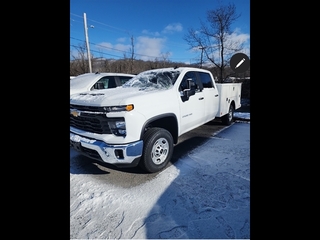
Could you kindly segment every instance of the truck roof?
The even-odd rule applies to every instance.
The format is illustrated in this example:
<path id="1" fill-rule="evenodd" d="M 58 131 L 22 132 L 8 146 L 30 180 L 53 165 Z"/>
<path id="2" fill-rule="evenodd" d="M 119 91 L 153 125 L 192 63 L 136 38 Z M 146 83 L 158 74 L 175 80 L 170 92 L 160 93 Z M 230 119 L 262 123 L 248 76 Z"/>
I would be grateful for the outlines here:
<path id="1" fill-rule="evenodd" d="M 210 72 L 210 71 L 205 69 L 193 67 L 169 67 L 167 68 L 162 68 L 152 69 L 144 71 L 144 72 L 153 71 L 153 72 L 160 71 L 172 71 L 176 70 L 183 71 L 188 70 L 199 71 Z"/>

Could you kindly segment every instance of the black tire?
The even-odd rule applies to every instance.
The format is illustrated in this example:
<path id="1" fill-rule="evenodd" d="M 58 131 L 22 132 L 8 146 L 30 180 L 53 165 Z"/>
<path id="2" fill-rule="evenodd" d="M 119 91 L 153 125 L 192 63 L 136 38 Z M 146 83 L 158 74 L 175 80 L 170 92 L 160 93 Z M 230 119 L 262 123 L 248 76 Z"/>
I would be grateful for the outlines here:
<path id="1" fill-rule="evenodd" d="M 234 118 L 234 107 L 231 103 L 229 109 L 229 110 L 227 114 L 221 117 L 223 118 L 221 119 L 223 124 L 225 125 L 229 125 L 233 122 Z"/>
<path id="2" fill-rule="evenodd" d="M 165 168 L 172 156 L 174 146 L 173 143 L 173 138 L 171 134 L 167 130 L 160 128 L 150 128 L 145 134 L 143 138 L 144 145 L 143 149 L 143 153 L 139 163 L 139 166 L 143 168 L 146 172 L 152 173 L 157 172 Z"/>

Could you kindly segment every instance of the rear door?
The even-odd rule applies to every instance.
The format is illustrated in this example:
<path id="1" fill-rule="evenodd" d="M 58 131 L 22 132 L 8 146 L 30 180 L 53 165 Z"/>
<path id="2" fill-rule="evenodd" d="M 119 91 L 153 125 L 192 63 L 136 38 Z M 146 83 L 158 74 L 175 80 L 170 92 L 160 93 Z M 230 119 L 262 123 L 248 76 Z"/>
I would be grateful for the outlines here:
<path id="1" fill-rule="evenodd" d="M 204 103 L 205 101 L 204 108 L 205 122 L 209 121 L 214 119 L 218 111 L 219 107 L 219 94 L 218 90 L 213 82 L 212 76 L 209 73 L 205 72 L 198 72 L 198 75 L 200 79 L 203 89 Z"/>

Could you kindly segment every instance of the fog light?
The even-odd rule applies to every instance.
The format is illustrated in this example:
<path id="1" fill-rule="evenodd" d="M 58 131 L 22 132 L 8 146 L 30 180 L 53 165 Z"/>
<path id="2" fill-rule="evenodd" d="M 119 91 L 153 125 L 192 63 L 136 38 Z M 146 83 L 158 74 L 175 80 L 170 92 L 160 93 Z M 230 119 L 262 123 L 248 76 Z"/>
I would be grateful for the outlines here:
<path id="1" fill-rule="evenodd" d="M 115 149 L 114 153 L 115 151 L 115 154 L 116 158 L 117 156 L 117 159 L 124 159 L 123 150 L 121 149 Z"/>

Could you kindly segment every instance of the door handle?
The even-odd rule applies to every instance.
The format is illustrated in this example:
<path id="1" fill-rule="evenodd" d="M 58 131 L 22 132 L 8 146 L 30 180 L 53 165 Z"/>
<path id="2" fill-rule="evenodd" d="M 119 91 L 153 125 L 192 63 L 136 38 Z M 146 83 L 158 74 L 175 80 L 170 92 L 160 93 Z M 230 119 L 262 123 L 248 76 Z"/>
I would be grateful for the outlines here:
<path id="1" fill-rule="evenodd" d="M 218 97 L 220 95 L 216 94 L 215 97 Z"/>
<path id="2" fill-rule="evenodd" d="M 199 100 L 203 100 L 204 98 L 205 97 L 201 97 L 200 99 L 199 97 Z"/>

